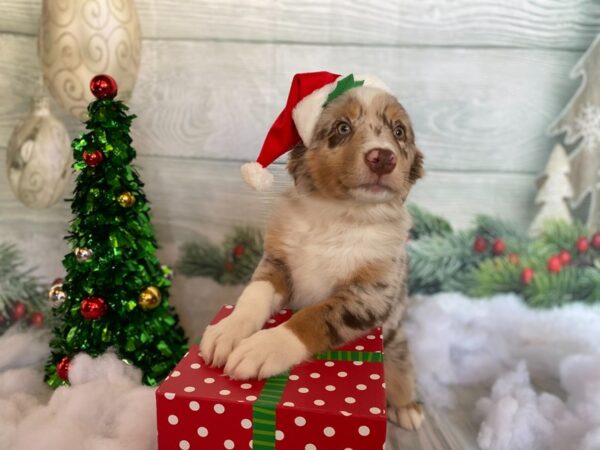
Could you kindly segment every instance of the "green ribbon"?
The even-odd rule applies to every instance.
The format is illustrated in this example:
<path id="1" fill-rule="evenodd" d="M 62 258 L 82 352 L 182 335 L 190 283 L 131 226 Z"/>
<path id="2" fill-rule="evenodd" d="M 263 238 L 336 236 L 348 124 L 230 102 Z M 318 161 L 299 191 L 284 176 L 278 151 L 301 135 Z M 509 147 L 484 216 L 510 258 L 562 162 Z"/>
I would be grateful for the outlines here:
<path id="1" fill-rule="evenodd" d="M 269 378 L 265 383 L 258 398 L 253 404 L 253 450 L 271 450 L 275 448 L 276 420 L 276 408 L 280 401 L 288 381 L 289 372 Z M 382 353 L 372 352 L 342 351 L 330 351 L 320 353 L 314 356 L 314 360 L 352 361 L 373 362 L 382 363 L 384 358 Z"/>

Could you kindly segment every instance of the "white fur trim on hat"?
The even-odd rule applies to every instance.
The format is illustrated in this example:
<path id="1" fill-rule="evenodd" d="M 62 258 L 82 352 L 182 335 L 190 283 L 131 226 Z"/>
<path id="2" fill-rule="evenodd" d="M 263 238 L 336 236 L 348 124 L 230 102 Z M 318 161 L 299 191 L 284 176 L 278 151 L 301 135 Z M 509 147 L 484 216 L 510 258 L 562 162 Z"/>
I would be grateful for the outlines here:
<path id="1" fill-rule="evenodd" d="M 251 162 L 241 165 L 241 175 L 245 182 L 251 187 L 258 191 L 265 191 L 269 189 L 273 183 L 274 177 L 267 169 L 263 168 L 261 164 L 257 162 Z"/>
<path id="2" fill-rule="evenodd" d="M 297 130 L 305 146 L 309 146 L 311 142 L 316 124 L 321 114 L 323 105 L 326 101 L 328 96 L 334 89 L 338 82 L 343 76 L 324 86 L 316 90 L 298 102 L 292 112 L 292 117 Z M 354 80 L 364 80 L 363 87 L 372 87 L 380 89 L 386 92 L 391 93 L 390 89 L 377 77 L 370 75 L 355 75 Z"/>

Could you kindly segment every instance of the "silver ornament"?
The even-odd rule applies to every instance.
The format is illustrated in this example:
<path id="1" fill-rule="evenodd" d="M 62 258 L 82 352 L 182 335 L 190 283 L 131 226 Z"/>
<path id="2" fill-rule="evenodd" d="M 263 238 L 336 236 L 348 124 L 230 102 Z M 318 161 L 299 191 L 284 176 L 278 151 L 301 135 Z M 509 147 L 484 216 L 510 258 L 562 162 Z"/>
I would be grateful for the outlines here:
<path id="1" fill-rule="evenodd" d="M 75 256 L 78 262 L 85 262 L 89 260 L 93 255 L 93 250 L 90 249 L 85 247 L 79 247 L 74 250 L 74 252 Z"/>
<path id="2" fill-rule="evenodd" d="M 48 295 L 49 301 L 52 307 L 57 307 L 63 304 L 67 297 L 66 293 L 63 289 L 62 283 L 53 285 L 49 291 Z"/>

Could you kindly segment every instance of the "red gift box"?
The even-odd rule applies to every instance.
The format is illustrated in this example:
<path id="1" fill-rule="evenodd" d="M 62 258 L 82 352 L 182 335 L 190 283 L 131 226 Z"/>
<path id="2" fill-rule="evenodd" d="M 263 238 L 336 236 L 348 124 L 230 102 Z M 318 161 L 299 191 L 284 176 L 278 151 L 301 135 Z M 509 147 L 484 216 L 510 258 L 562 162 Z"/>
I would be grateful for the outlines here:
<path id="1" fill-rule="evenodd" d="M 316 355 L 314 360 L 295 366 L 289 373 L 263 380 L 233 381 L 219 369 L 208 367 L 199 353 L 199 346 L 194 345 L 156 391 L 159 450 L 218 450 L 222 449 L 331 450 L 377 450 L 383 448 L 386 434 L 386 422 L 381 329 L 377 328 L 364 337 L 334 351 Z M 283 310 L 268 321 L 265 328 L 273 327 L 290 319 L 291 311 Z M 211 323 L 216 323 L 231 313 L 233 307 L 229 305 L 222 309 Z"/>

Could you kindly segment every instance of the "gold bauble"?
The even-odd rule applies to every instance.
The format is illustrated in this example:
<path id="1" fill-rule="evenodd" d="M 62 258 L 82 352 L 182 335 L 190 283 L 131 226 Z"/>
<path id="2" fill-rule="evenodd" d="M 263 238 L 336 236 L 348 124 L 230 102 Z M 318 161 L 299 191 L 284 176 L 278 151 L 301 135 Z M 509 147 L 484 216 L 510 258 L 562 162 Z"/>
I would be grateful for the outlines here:
<path id="1" fill-rule="evenodd" d="M 135 203 L 135 199 L 134 195 L 130 192 L 123 192 L 123 193 L 119 195 L 117 200 L 121 207 L 130 207 Z"/>
<path id="2" fill-rule="evenodd" d="M 161 301 L 161 294 L 158 288 L 153 286 L 149 286 L 142 291 L 139 295 L 138 299 L 138 303 L 141 308 L 145 310 L 150 310 L 154 309 L 160 305 Z"/>

